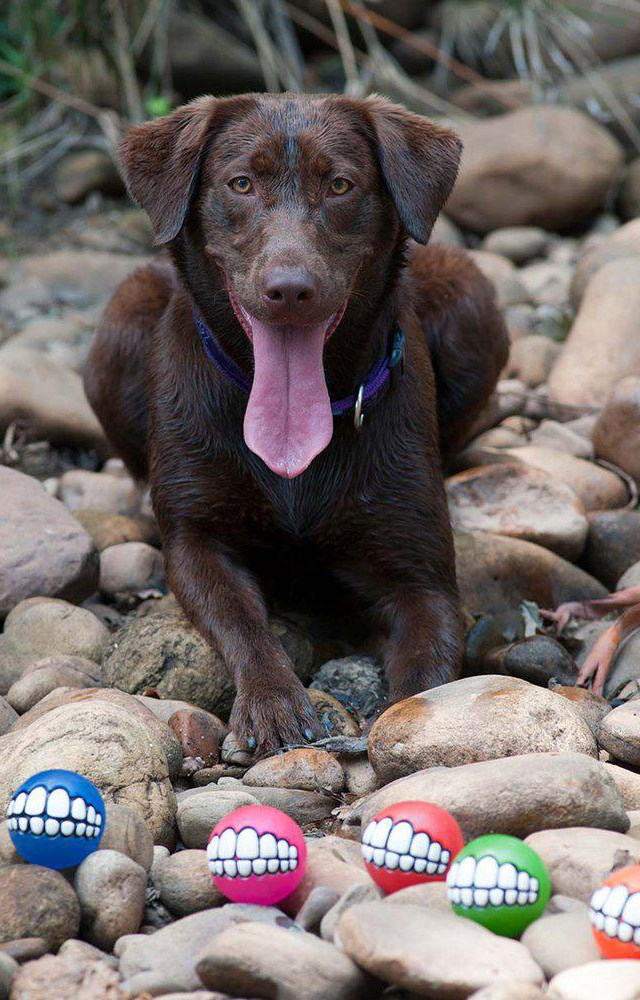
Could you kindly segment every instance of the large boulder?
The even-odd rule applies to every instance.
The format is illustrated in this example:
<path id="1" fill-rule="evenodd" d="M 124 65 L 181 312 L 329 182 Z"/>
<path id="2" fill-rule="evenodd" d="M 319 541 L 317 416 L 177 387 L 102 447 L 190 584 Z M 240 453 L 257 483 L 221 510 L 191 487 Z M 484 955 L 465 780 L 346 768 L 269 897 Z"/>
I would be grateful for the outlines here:
<path id="1" fill-rule="evenodd" d="M 640 35 L 637 12 L 628 8 L 628 18 L 617 16 L 623 10 L 619 7 L 615 16 L 607 17 L 600 3 L 596 0 L 592 4 L 594 27 L 618 29 L 619 34 L 625 36 L 624 45 L 617 46 L 620 55 L 628 55 L 628 58 L 616 58 L 604 65 L 597 64 L 586 70 L 569 76 L 557 89 L 561 103 L 568 103 L 606 123 L 608 131 L 633 153 L 637 152 L 637 130 L 640 125 L 640 110 L 636 96 L 640 90 Z M 590 37 L 589 44 L 597 39 Z"/>
<path id="2" fill-rule="evenodd" d="M 597 457 L 617 466 L 635 479 L 636 483 L 640 484 L 640 373 L 622 379 L 613 388 L 598 418 L 593 431 L 593 443 Z"/>
<path id="3" fill-rule="evenodd" d="M 583 506 L 571 488 L 542 470 L 516 463 L 500 463 L 466 471 L 449 478 L 445 484 L 453 528 L 463 531 L 486 531 L 530 541 L 549 549 L 570 560 L 578 558 L 584 546 L 588 528 Z"/>
<path id="4" fill-rule="evenodd" d="M 197 964 L 197 972 L 205 986 L 246 996 L 259 994 L 291 1000 L 364 1000 L 377 992 L 361 968 L 342 950 L 310 933 L 290 930 L 262 923 L 241 923 L 229 927 L 204 947 Z"/>
<path id="5" fill-rule="evenodd" d="M 363 799 L 344 817 L 347 822 L 360 820 L 363 828 L 383 809 L 396 802 L 413 799 L 430 801 L 452 813 L 461 825 L 465 841 L 492 831 L 524 837 L 538 830 L 570 826 L 591 826 L 625 832 L 630 825 L 617 785 L 604 766 L 589 756 L 579 753 L 533 753 L 451 767 L 430 768 L 392 782 Z"/>
<path id="6" fill-rule="evenodd" d="M 128 997 L 143 995 L 159 996 L 175 991 L 181 993 L 202 990 L 202 982 L 195 969 L 203 948 L 209 947 L 216 936 L 233 924 L 255 921 L 291 928 L 296 926 L 280 910 L 272 907 L 244 904 L 227 904 L 226 906 L 205 910 L 180 919 L 151 934 L 127 934 L 117 942 L 114 949 L 120 960 L 120 973 L 124 980 L 123 987 Z"/>
<path id="7" fill-rule="evenodd" d="M 605 716 L 602 721 L 598 735 L 598 740 L 601 746 L 611 754 L 615 759 L 633 767 L 640 767 L 640 701 L 634 699 L 618 706 Z M 640 675 L 640 665 L 636 665 L 636 677 Z M 637 643 L 635 652 L 637 656 Z"/>
<path id="8" fill-rule="evenodd" d="M 118 705 L 95 698 L 61 706 L 35 719 L 29 725 L 0 738 L 0 814 L 4 813 L 12 792 L 28 777 L 40 771 L 58 767 L 78 772 L 93 781 L 107 800 L 129 806 L 146 820 L 157 843 L 172 844 L 174 835 L 175 797 L 169 778 L 167 757 L 160 743 L 154 738 L 149 727 L 137 716 Z"/>
<path id="9" fill-rule="evenodd" d="M 521 941 L 541 967 L 548 979 L 567 968 L 598 960 L 600 956 L 594 937 L 586 908 L 581 908 L 574 911 L 553 913 L 536 920 L 527 928 L 522 936 Z M 517 996 L 512 1000 L 518 1000 Z"/>
<path id="10" fill-rule="evenodd" d="M 48 695 L 60 688 L 93 688 L 101 686 L 101 669 L 94 661 L 79 657 L 66 655 L 60 656 L 46 657 L 27 666 L 23 674 L 12 684 L 7 693 L 7 700 L 21 715 L 27 712 Z"/>
<path id="11" fill-rule="evenodd" d="M 606 961 L 595 961 L 566 969 L 554 976 L 550 982 L 547 995 L 548 1000 L 581 1000 L 594 997 L 610 1000 L 633 1000 L 640 995 L 640 963 L 632 959 L 614 959 Z"/>
<path id="12" fill-rule="evenodd" d="M 550 875 L 553 893 L 565 895 L 589 903 L 592 893 L 616 868 L 637 865 L 640 860 L 640 843 L 635 838 L 615 831 L 576 827 L 562 829 L 542 830 L 527 837 L 526 842 L 542 859 Z"/>
<path id="13" fill-rule="evenodd" d="M 233 686 L 221 657 L 194 626 L 179 614 L 167 615 L 151 615 L 128 623 L 114 637 L 105 654 L 103 665 L 103 675 L 106 683 L 132 694 L 142 694 L 151 688 L 160 698 L 184 700 L 216 713 L 228 717 L 233 698 Z"/>
<path id="14" fill-rule="evenodd" d="M 592 278 L 601 268 L 610 263 L 628 258 L 636 258 L 640 256 L 640 218 L 636 218 L 609 234 L 587 241 L 584 251 L 578 260 L 573 277 L 570 291 L 572 304 L 577 309 L 582 301 L 586 289 Z"/>
<path id="15" fill-rule="evenodd" d="M 260 760 L 247 771 L 242 780 L 246 786 L 288 788 L 339 793 L 344 789 L 345 777 L 343 769 L 336 759 L 326 751 L 309 747 L 288 750 L 281 754 Z"/>
<path id="16" fill-rule="evenodd" d="M 23 256 L 19 260 L 16 271 L 17 280 L 36 280 L 50 287 L 55 295 L 82 301 L 86 304 L 104 302 L 124 279 L 129 274 L 138 267 L 149 262 L 149 256 L 130 254 L 83 250 L 63 250 Z"/>
<path id="17" fill-rule="evenodd" d="M 539 985 L 544 981 L 543 973 L 526 948 L 518 942 L 496 935 L 470 920 L 429 907 L 408 903 L 398 904 L 373 901 L 348 908 L 338 920 L 337 936 L 342 948 L 362 968 L 378 979 L 397 988 L 404 988 L 411 995 L 461 1000 L 482 987 L 513 980 Z"/>
<path id="18" fill-rule="evenodd" d="M 124 855 L 135 862 L 147 872 L 151 869 L 154 858 L 154 845 L 152 835 L 147 823 L 131 808 L 111 802 L 107 802 L 103 836 L 100 842 L 99 851 L 107 850 Z M 167 848 L 157 848 L 167 853 Z"/>
<path id="19" fill-rule="evenodd" d="M 468 677 L 424 692 L 391 706 L 375 723 L 369 737 L 369 758 L 382 784 L 426 768 L 438 766 L 452 767 L 473 762 L 536 752 L 571 751 L 597 757 L 597 747 L 591 730 L 569 701 L 550 691 L 514 677 L 487 675 Z"/>
<path id="20" fill-rule="evenodd" d="M 520 304 L 526 304 L 529 300 L 529 296 L 526 290 L 519 280 L 518 272 L 512 262 L 499 254 L 485 250 L 472 250 L 469 254 L 482 273 L 494 286 L 496 301 L 500 309 Z"/>
<path id="21" fill-rule="evenodd" d="M 184 700 L 227 719 L 233 702 L 235 688 L 221 655 L 182 614 L 154 614 L 127 623 L 114 637 L 104 656 L 103 675 L 105 683 L 133 694 L 142 694 L 152 688 L 160 698 Z M 312 668 L 312 645 L 294 628 L 274 619 L 271 629 L 280 639 L 298 674 L 307 682 Z"/>
<path id="22" fill-rule="evenodd" d="M 209 867 L 206 850 L 186 849 L 155 861 L 151 875 L 154 885 L 160 894 L 161 901 L 175 916 L 180 917 L 221 905 L 226 899 L 213 881 Z"/>
<path id="23" fill-rule="evenodd" d="M 73 513 L 82 512 L 85 517 L 87 511 L 100 511 L 104 517 L 108 514 L 117 514 L 132 517 L 140 513 L 142 501 L 142 490 L 127 474 L 113 474 L 106 472 L 96 472 L 75 468 L 64 473 L 60 479 L 58 497 Z M 123 541 L 138 540 L 143 541 L 147 539 L 118 539 L 111 544 Z"/>
<path id="24" fill-rule="evenodd" d="M 90 536 L 62 504 L 47 494 L 36 479 L 0 465 L 0 495 L 2 499 L 0 510 L 0 619 L 4 617 L 22 600 L 35 596 L 65 597 L 80 602 L 94 591 L 98 577 L 98 558 Z"/>
<path id="25" fill-rule="evenodd" d="M 117 939 L 124 935 L 137 932 L 141 924 L 146 901 L 147 875 L 146 870 L 127 856 L 115 850 L 103 849 L 94 852 L 84 859 L 75 872 L 74 887 L 81 906 L 81 924 L 84 939 L 106 952 L 111 952 Z"/>
<path id="26" fill-rule="evenodd" d="M 14 709 L 9 701 L 0 695 L 0 736 L 5 735 L 18 718 L 18 714 Z"/>
<path id="27" fill-rule="evenodd" d="M 463 604 L 472 613 L 495 613 L 517 606 L 523 599 L 533 601 L 544 608 L 553 608 L 567 601 L 605 597 L 606 589 L 586 573 L 547 549 L 527 541 L 481 532 L 464 533 L 454 532 L 458 581 Z"/>
<path id="28" fill-rule="evenodd" d="M 150 591 L 166 591 L 166 580 L 163 556 L 157 549 L 144 542 L 131 541 L 107 547 L 100 555 L 100 568 L 99 589 L 103 596 L 110 600 L 117 599 L 119 595 L 133 595 Z"/>
<path id="29" fill-rule="evenodd" d="M 575 110 L 548 105 L 526 108 L 484 120 L 472 120 L 458 123 L 457 129 L 463 140 L 465 149 L 457 182 L 447 205 L 447 212 L 453 220 L 465 228 L 484 233 L 500 227 L 516 225 L 537 225 L 552 230 L 567 229 L 583 221 L 604 203 L 623 161 L 623 151 L 618 142 L 594 120 Z"/>
<path id="30" fill-rule="evenodd" d="M 65 311 L 64 316 L 39 316 L 26 323 L 11 339 L 12 347 L 25 347 L 49 358 L 65 368 L 81 373 L 86 362 L 95 333 L 95 310 Z"/>
<path id="31" fill-rule="evenodd" d="M 105 435 L 85 396 L 81 377 L 78 373 L 36 350 L 14 344 L 10 340 L 0 351 L 0 432 L 5 430 L 12 422 L 19 420 L 27 425 L 34 434 L 54 443 L 84 444 L 98 449 L 104 454 L 107 448 Z"/>
<path id="32" fill-rule="evenodd" d="M 238 808 L 257 804 L 257 799 L 241 786 L 237 789 L 229 789 L 213 785 L 189 793 L 181 797 L 177 809 L 176 821 L 182 843 L 188 848 L 202 850 L 206 848 L 212 830 L 223 817 Z"/>
<path id="33" fill-rule="evenodd" d="M 503 372 L 504 377 L 517 379 L 530 388 L 535 388 L 545 383 L 561 350 L 561 346 L 544 334 L 532 333 L 518 338 L 512 343 L 507 363 Z"/>
<path id="34" fill-rule="evenodd" d="M 613 511 L 597 511 L 588 515 L 589 532 L 582 560 L 583 567 L 611 590 L 615 589 L 617 582 L 624 572 L 640 560 L 640 514 L 637 510 L 621 509 Z M 636 445 L 640 452 L 640 438 Z"/>
<path id="35" fill-rule="evenodd" d="M 56 197 L 67 204 L 72 205 L 79 204 L 91 191 L 97 191 L 106 195 L 115 196 L 124 195 L 124 186 L 113 159 L 107 152 L 94 148 L 82 149 L 78 148 L 68 151 L 55 166 L 50 179 Z"/>
<path id="36" fill-rule="evenodd" d="M 57 950 L 64 941 L 77 935 L 80 922 L 80 905 L 73 890 L 61 873 L 35 865 L 13 865 L 0 868 L 0 936 L 4 942 L 22 938 L 39 937 L 45 940 L 49 949 Z"/>
<path id="37" fill-rule="evenodd" d="M 513 226 L 495 230 L 484 238 L 481 249 L 495 253 L 507 258 L 517 265 L 522 265 L 533 259 L 545 256 L 553 241 L 554 237 L 543 229 L 539 227 L 525 226 Z"/>
<path id="38" fill-rule="evenodd" d="M 613 261 L 600 268 L 590 280 L 568 338 L 549 379 L 549 395 L 555 402 L 577 406 L 601 406 L 604 399 L 620 379 L 632 375 L 640 376 L 640 256 Z"/>
<path id="39" fill-rule="evenodd" d="M 75 656 L 99 663 L 109 634 L 108 630 L 97 617 L 87 610 L 62 600 L 32 597 L 18 603 L 6 618 L 4 631 L 0 636 L 0 692 L 6 692 L 28 667 L 48 656 Z"/>
<path id="40" fill-rule="evenodd" d="M 529 466 L 541 470 L 570 488 L 581 503 L 585 511 L 601 510 L 625 506 L 628 500 L 628 495 L 625 483 L 615 473 L 592 462 L 558 451 L 555 448 L 533 445 L 523 447 L 511 448 L 505 451 L 505 460 L 509 456 Z"/>
<path id="41" fill-rule="evenodd" d="M 13 724 L 12 733 L 25 729 L 42 716 L 63 706 L 96 701 L 105 702 L 137 717 L 142 724 L 149 730 L 155 742 L 159 743 L 165 754 L 171 779 L 175 780 L 181 772 L 183 757 L 181 745 L 176 735 L 168 725 L 136 698 L 117 689 L 103 687 L 78 689 L 64 687 L 52 691 Z"/>
<path id="42" fill-rule="evenodd" d="M 67 1000 L 72 996 L 89 1000 L 127 1000 L 125 993 L 120 989 L 118 973 L 108 961 L 109 957 L 81 942 L 71 940 L 68 945 L 75 945 L 73 951 L 67 951 L 66 943 L 57 955 L 47 954 L 34 961 L 28 961 L 20 966 L 11 984 L 11 1000 Z"/>

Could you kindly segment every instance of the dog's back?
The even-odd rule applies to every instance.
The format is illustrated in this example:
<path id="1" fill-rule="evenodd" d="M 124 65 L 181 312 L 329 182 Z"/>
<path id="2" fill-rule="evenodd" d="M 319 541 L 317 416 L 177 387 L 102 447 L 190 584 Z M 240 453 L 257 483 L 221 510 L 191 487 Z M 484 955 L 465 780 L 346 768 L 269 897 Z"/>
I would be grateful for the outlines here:
<path id="1" fill-rule="evenodd" d="M 173 266 L 169 262 L 155 261 L 129 275 L 117 289 L 101 317 L 84 374 L 85 392 L 91 405 L 102 424 L 112 447 L 125 462 L 133 476 L 142 482 L 148 477 L 148 413 L 147 364 L 151 339 L 176 287 L 177 281 Z"/>

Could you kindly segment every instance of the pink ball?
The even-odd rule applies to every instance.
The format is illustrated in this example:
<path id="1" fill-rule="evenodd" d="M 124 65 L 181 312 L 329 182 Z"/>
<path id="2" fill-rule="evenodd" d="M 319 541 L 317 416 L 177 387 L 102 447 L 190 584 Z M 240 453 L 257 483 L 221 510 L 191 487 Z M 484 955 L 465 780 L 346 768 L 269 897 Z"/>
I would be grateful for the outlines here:
<path id="1" fill-rule="evenodd" d="M 208 863 L 216 885 L 227 898 L 235 902 L 272 905 L 290 895 L 298 886 L 304 873 L 307 851 L 302 831 L 296 822 L 279 809 L 257 805 L 240 807 L 226 815 L 213 829 L 207 848 Z"/>

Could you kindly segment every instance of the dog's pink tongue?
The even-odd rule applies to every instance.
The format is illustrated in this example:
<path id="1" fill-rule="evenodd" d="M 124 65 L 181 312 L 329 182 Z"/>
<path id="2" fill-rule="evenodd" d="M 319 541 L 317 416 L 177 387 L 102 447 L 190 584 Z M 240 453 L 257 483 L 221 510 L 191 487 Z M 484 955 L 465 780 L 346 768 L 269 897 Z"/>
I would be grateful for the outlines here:
<path id="1" fill-rule="evenodd" d="M 330 441 L 333 430 L 333 417 L 323 369 L 323 353 L 326 325 L 313 328 L 279 327 L 267 325 L 252 317 L 251 321 L 254 357 L 254 379 L 244 419 L 244 438 L 248 447 L 261 458 L 272 471 L 285 478 L 292 478 L 302 473 Z"/>

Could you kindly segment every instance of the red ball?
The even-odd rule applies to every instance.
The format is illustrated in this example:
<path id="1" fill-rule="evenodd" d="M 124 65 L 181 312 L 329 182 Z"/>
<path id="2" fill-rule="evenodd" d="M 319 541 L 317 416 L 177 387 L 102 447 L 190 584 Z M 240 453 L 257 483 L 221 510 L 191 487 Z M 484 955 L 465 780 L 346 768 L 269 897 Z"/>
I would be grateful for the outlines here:
<path id="1" fill-rule="evenodd" d="M 298 886 L 304 873 L 307 852 L 303 834 L 298 824 L 286 814 L 275 808 L 259 805 L 239 807 L 222 818 L 212 831 L 207 848 L 208 864 L 216 885 L 227 898 L 235 902 L 273 905 L 292 893 Z"/>
<path id="2" fill-rule="evenodd" d="M 596 943 L 603 957 L 609 959 L 640 959 L 640 864 L 620 869 L 606 879 L 591 897 L 589 914 Z"/>
<path id="3" fill-rule="evenodd" d="M 372 878 L 385 893 L 389 894 L 410 886 L 427 882 L 444 881 L 452 860 L 465 845 L 459 825 L 452 815 L 434 804 L 422 801 L 403 801 L 392 805 L 378 813 L 365 829 L 362 838 L 362 850 L 367 869 Z"/>

